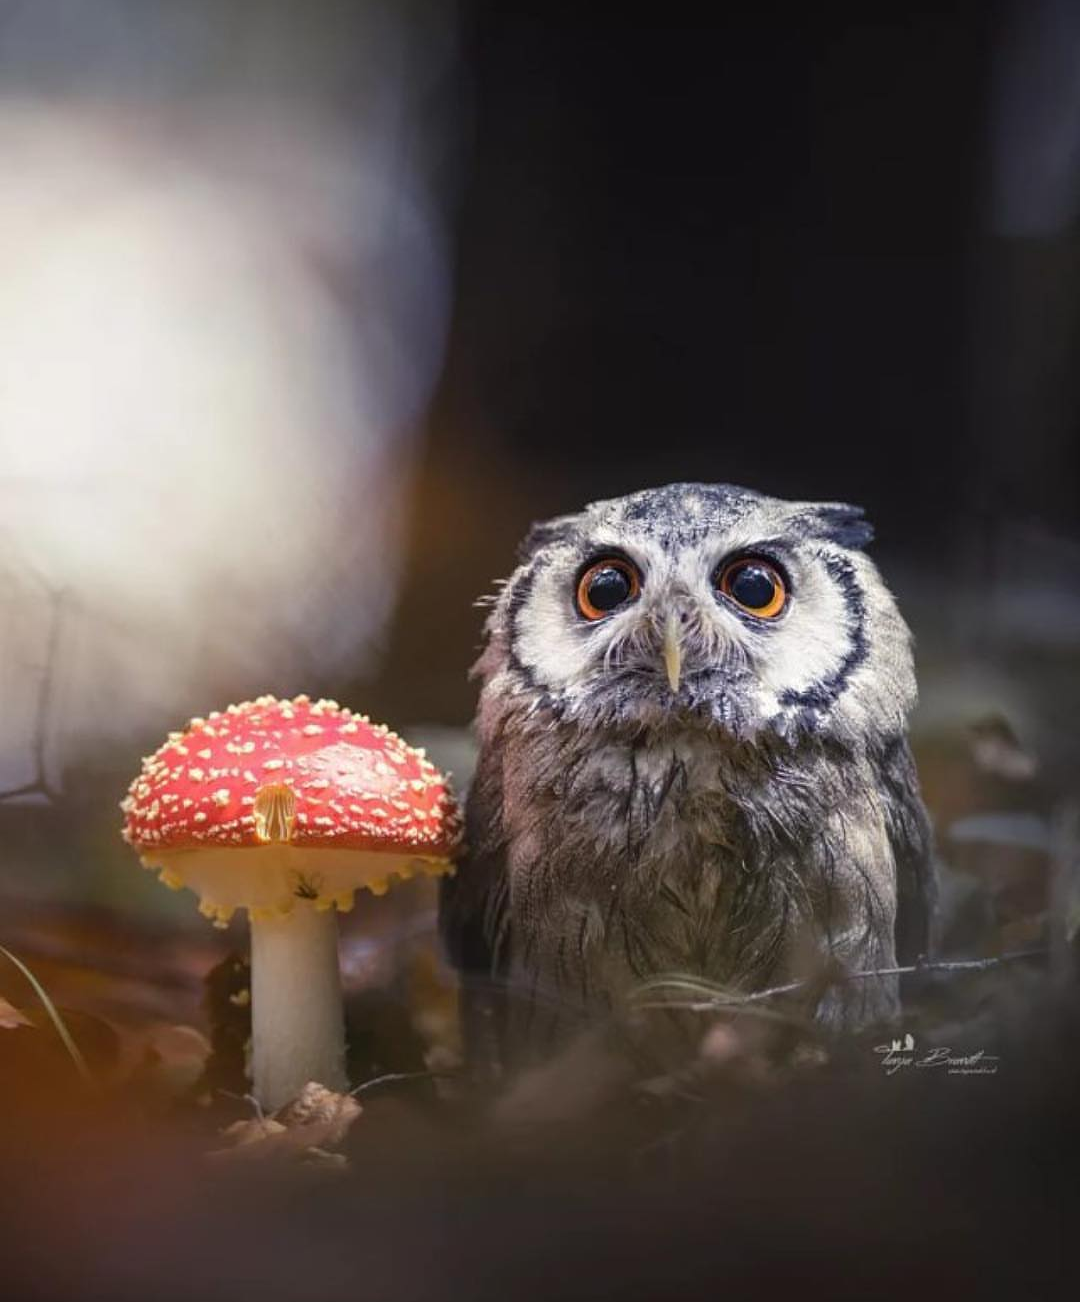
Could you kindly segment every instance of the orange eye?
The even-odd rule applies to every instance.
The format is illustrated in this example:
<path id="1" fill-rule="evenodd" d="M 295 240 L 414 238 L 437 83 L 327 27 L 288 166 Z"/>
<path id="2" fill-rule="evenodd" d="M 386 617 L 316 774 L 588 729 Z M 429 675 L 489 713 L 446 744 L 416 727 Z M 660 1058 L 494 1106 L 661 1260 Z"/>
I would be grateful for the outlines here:
<path id="1" fill-rule="evenodd" d="M 777 568 L 769 562 L 759 558 L 744 558 L 730 563 L 722 568 L 718 578 L 717 585 L 721 592 L 747 611 L 760 618 L 769 619 L 776 617 L 785 608 L 787 597 L 786 587 L 782 576 Z"/>
<path id="2" fill-rule="evenodd" d="M 590 621 L 599 620 L 638 596 L 640 589 L 640 578 L 637 570 L 630 562 L 618 557 L 608 557 L 595 562 L 586 569 L 578 581 L 576 599 L 579 612 Z"/>

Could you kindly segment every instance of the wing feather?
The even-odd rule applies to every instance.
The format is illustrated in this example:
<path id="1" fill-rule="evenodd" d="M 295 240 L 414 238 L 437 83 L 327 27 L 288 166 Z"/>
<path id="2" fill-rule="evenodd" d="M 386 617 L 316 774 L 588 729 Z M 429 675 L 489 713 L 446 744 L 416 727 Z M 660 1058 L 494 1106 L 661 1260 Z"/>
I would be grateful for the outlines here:
<path id="1" fill-rule="evenodd" d="M 920 793 L 915 765 L 907 737 L 894 739 L 884 752 L 879 771 L 880 786 L 886 812 L 887 830 L 895 861 L 897 885 L 897 910 L 895 930 L 897 960 L 902 965 L 912 964 L 921 956 L 931 956 L 936 946 L 937 880 L 933 856 L 931 823 Z"/>
<path id="2" fill-rule="evenodd" d="M 502 811 L 502 770 L 494 747 L 482 747 L 466 803 L 466 852 L 454 876 L 440 878 L 439 928 L 447 954 L 461 974 L 460 1010 L 467 1057 L 474 1069 L 482 1072 L 496 1070 L 504 1028 L 505 1008 L 499 979 L 505 974 L 510 952 L 508 881 Z"/>

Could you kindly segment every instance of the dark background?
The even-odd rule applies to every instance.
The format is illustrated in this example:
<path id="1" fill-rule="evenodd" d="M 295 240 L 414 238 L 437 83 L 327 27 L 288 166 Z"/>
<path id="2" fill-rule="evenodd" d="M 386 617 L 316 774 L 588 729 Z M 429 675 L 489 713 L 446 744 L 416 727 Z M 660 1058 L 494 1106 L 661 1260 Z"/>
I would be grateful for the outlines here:
<path id="1" fill-rule="evenodd" d="M 987 208 L 993 161 L 993 77 L 1008 15 L 989 5 L 820 7 L 799 16 L 772 5 L 701 22 L 669 9 L 647 21 L 609 14 L 475 4 L 463 12 L 467 171 L 458 209 L 456 299 L 445 368 L 430 419 L 425 469 L 414 515 L 411 565 L 380 693 L 391 716 L 469 715 L 470 693 L 450 681 L 475 644 L 479 620 L 467 603 L 512 565 L 512 547 L 531 519 L 652 484 L 684 479 L 743 483 L 781 496 L 849 500 L 864 504 L 878 529 L 881 554 L 966 585 L 984 581 L 987 517 L 1033 514 L 1061 528 L 1075 511 L 1071 428 L 1042 435 L 1035 418 L 1001 431 L 1000 341 L 988 327 L 1015 310 L 1014 264 L 1048 241 L 997 237 Z M 430 663 L 432 636 L 449 668 L 445 680 Z M 1046 299 L 1027 308 L 1045 336 Z"/>

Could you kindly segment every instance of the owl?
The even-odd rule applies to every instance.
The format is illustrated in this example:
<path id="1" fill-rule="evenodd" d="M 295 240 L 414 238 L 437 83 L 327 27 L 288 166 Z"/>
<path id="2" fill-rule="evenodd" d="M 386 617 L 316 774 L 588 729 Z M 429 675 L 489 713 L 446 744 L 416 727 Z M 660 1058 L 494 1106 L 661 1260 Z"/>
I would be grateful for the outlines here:
<path id="1" fill-rule="evenodd" d="M 517 568 L 492 599 L 479 661 L 478 764 L 467 800 L 465 859 L 442 887 L 439 924 L 450 955 L 462 972 L 464 1028 L 471 1052 L 494 1049 L 504 1063 L 541 1056 L 590 1019 L 614 1016 L 644 984 L 667 975 L 743 994 L 799 981 L 800 1013 L 841 1031 L 896 1018 L 899 1000 L 896 976 L 853 976 L 895 967 L 929 950 L 934 891 L 928 827 L 905 729 L 916 695 L 911 636 L 879 572 L 863 551 L 872 535 L 860 509 L 842 504 L 785 501 L 735 486 L 679 483 L 593 504 L 533 527 L 522 545 Z"/>

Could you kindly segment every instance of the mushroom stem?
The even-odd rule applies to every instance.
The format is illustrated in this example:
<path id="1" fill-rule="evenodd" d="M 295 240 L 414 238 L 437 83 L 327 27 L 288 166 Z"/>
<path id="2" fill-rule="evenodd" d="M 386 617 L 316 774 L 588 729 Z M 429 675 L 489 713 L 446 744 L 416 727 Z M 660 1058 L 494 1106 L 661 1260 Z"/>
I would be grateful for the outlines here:
<path id="1" fill-rule="evenodd" d="M 343 1003 L 339 967 L 336 911 L 318 911 L 309 900 L 297 900 L 291 913 L 283 917 L 251 916 L 252 1000 L 252 1070 L 254 1095 L 265 1110 L 275 1110 L 296 1096 L 308 1081 L 314 1080 L 334 1091 L 347 1090 Z"/>

